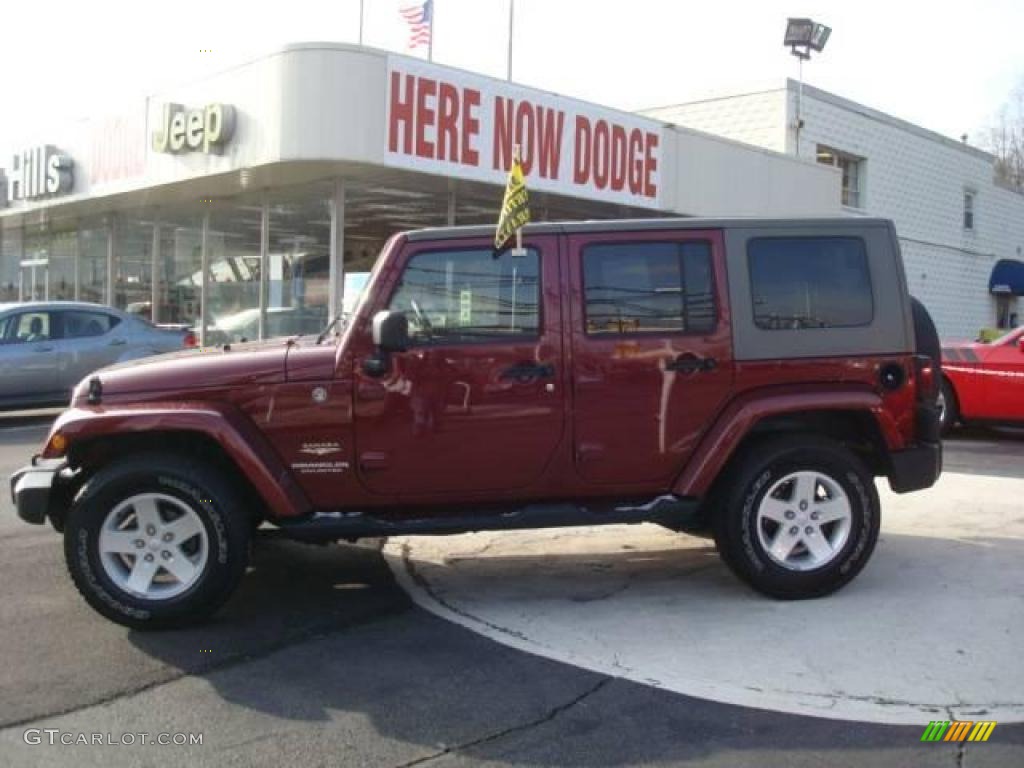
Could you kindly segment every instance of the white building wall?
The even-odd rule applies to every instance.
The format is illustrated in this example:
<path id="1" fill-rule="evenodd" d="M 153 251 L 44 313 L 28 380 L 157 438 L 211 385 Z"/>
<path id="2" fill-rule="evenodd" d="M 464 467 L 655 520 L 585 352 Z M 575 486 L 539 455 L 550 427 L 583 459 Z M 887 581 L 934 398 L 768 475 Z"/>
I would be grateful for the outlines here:
<path id="1" fill-rule="evenodd" d="M 714 134 L 779 152 L 787 152 L 785 123 L 786 101 L 786 90 L 780 87 L 774 89 L 724 97 L 711 97 L 691 103 L 643 110 L 644 115 L 700 131 Z"/>
<path id="2" fill-rule="evenodd" d="M 899 234 L 911 291 L 927 304 L 943 338 L 974 338 L 981 328 L 996 325 L 996 300 L 988 293 L 988 281 L 994 263 L 1001 258 L 1024 259 L 1024 196 L 999 187 L 993 181 L 993 158 L 985 152 L 856 103 L 806 85 L 802 97 L 799 157 L 814 162 L 818 143 L 866 159 L 861 168 L 860 207 L 843 209 L 850 215 L 868 215 L 892 218 Z M 644 111 L 648 115 L 770 149 L 796 154 L 797 83 L 789 79 L 782 87 L 715 97 L 686 104 Z M 963 230 L 963 198 L 966 188 L 975 192 L 975 230 Z"/>
<path id="3" fill-rule="evenodd" d="M 996 301 L 988 292 L 989 275 L 998 258 L 1019 258 L 1024 244 L 1024 197 L 993 184 L 992 156 L 977 149 L 805 85 L 801 113 L 804 124 L 800 139 L 800 157 L 814 159 L 819 143 L 866 159 L 861 168 L 860 207 L 849 212 L 893 218 L 901 241 L 910 290 L 926 304 L 943 338 L 974 338 L 981 328 L 996 325 Z M 964 191 L 969 189 L 975 193 L 975 230 L 963 229 Z M 790 81 L 790 124 L 796 124 L 796 84 Z M 789 140 L 792 150 L 795 136 L 791 127 Z"/>

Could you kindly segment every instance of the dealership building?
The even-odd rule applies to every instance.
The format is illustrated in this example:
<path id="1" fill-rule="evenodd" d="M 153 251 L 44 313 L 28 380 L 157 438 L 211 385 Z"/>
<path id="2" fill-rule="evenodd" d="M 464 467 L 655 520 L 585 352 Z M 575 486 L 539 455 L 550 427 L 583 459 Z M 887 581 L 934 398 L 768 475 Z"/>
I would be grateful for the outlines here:
<path id="1" fill-rule="evenodd" d="M 712 94 L 692 102 L 645 110 L 643 114 L 841 170 L 841 204 L 845 215 L 892 218 L 899 234 L 910 290 L 926 304 L 944 338 L 974 338 L 982 328 L 1007 328 L 1024 322 L 1017 299 L 1024 291 L 1024 196 L 994 181 L 995 158 L 987 152 L 819 89 L 788 80 L 776 86 Z"/>
<path id="2" fill-rule="evenodd" d="M 257 319 L 254 335 L 269 337 L 326 321 L 352 297 L 356 277 L 369 270 L 388 236 L 407 228 L 495 222 L 514 146 L 520 148 L 535 220 L 714 215 L 795 216 L 878 214 L 895 218 L 901 234 L 912 289 L 927 301 L 945 335 L 969 335 L 1016 314 L 1017 272 L 1024 235 L 1024 197 L 993 185 L 991 155 L 805 86 L 799 137 L 794 126 L 794 83 L 763 93 L 736 94 L 634 114 L 353 44 L 295 44 L 201 80 L 125 105 L 119 112 L 54 126 L 0 163 L 0 301 L 78 299 L 126 308 L 159 323 L 189 324 L 204 331 L 246 313 Z"/>

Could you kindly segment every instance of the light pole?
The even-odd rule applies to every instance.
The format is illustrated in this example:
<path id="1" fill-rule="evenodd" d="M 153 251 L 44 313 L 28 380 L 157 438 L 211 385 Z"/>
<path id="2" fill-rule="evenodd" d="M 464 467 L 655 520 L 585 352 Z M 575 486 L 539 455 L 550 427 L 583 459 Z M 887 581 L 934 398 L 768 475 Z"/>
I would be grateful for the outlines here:
<path id="1" fill-rule="evenodd" d="M 800 153 L 800 134 L 803 126 L 802 113 L 802 88 L 803 84 L 802 69 L 804 60 L 810 59 L 811 51 L 822 52 L 831 32 L 831 28 L 807 18 L 788 18 L 787 23 L 784 44 L 790 48 L 793 55 L 797 57 L 799 62 L 798 87 L 795 127 L 795 153 L 798 157 Z"/>

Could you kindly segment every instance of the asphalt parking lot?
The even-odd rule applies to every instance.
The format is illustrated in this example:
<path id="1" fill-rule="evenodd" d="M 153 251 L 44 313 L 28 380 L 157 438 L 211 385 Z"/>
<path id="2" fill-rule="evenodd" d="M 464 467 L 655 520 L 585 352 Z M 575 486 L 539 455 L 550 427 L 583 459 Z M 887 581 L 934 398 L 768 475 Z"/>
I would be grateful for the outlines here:
<path id="1" fill-rule="evenodd" d="M 0 498 L 0 661 L 0 759 L 6 765 L 277 765 L 285 761 L 306 765 L 629 765 L 692 763 L 713 766 L 1003 766 L 1024 764 L 1024 725 L 1000 721 L 987 744 L 923 744 L 918 741 L 929 718 L 903 717 L 902 724 L 802 714 L 688 695 L 686 686 L 643 679 L 649 668 L 690 678 L 723 674 L 731 658 L 718 651 L 703 661 L 698 645 L 666 654 L 651 625 L 634 637 L 610 630 L 616 615 L 627 626 L 638 604 L 601 599 L 610 580 L 600 558 L 563 556 L 561 564 L 584 562 L 595 583 L 574 582 L 572 623 L 587 629 L 591 649 L 629 642 L 633 655 L 617 659 L 623 670 L 565 653 L 565 634 L 538 619 L 537 589 L 549 593 L 561 574 L 528 573 L 530 589 L 495 607 L 477 585 L 508 589 L 508 576 L 523 571 L 523 559 L 509 572 L 491 570 L 489 579 L 445 581 L 421 568 L 452 601 L 453 611 L 477 612 L 459 622 L 426 604 L 421 593 L 395 579 L 394 547 L 416 554 L 416 541 L 360 546 L 315 547 L 276 541 L 259 541 L 244 586 L 212 624 L 192 630 L 152 634 L 132 632 L 99 618 L 79 599 L 64 570 L 60 538 L 48 528 L 27 526 L 15 519 L 7 493 Z M 989 657 L 1020 644 L 1011 631 L 1019 625 L 1024 584 L 1018 537 L 973 529 L 973 520 L 963 519 L 962 530 L 932 530 L 926 538 L 893 531 L 865 573 L 863 591 L 835 596 L 859 607 L 858 622 L 870 621 L 870 602 L 857 596 L 883 575 L 898 581 L 925 566 L 933 570 L 935 590 L 918 594 L 916 603 L 941 620 L 924 631 L 938 667 L 946 633 L 971 641 L 971 629 L 986 623 L 1005 632 L 982 651 L 981 675 L 1000 668 L 1005 679 L 1018 680 L 1024 663 L 1019 652 Z M 703 558 L 693 586 L 663 577 L 681 566 L 644 559 L 643 607 L 678 619 L 680 589 L 691 601 L 690 610 L 751 605 L 751 625 L 777 605 L 740 591 L 700 541 L 682 556 Z M 1024 482 L 1024 438 L 1016 432 L 965 432 L 947 444 L 947 472 L 996 489 L 1000 478 Z M 869 676 L 886 665 L 886 646 L 872 639 L 887 623 L 876 616 L 877 626 L 863 643 L 830 642 L 821 628 L 806 635 L 823 671 Z M 972 542 L 1002 574 L 995 583 L 970 585 L 981 607 L 972 615 L 940 608 L 972 560 L 949 566 L 948 548 L 929 546 L 935 540 Z M 202 733 L 202 746 L 69 746 L 25 743 L 27 729 L 58 729 L 63 734 Z M 46 431 L 45 415 L 28 418 L 0 417 L 0 473 L 5 477 L 35 450 Z M 842 602 L 831 598 L 800 605 L 800 615 L 790 612 L 789 634 L 799 637 L 806 623 L 833 616 Z M 470 568 L 484 560 L 454 540 L 447 559 Z M 550 653 L 522 650 L 554 636 L 561 644 Z M 738 670 L 751 660 L 742 647 L 730 647 Z M 887 551 L 910 559 L 902 571 Z M 771 680 L 774 670 L 759 669 L 758 679 Z M 473 624 L 478 619 L 494 625 L 488 632 Z M 1003 508 L 1021 498 L 1010 492 Z"/>

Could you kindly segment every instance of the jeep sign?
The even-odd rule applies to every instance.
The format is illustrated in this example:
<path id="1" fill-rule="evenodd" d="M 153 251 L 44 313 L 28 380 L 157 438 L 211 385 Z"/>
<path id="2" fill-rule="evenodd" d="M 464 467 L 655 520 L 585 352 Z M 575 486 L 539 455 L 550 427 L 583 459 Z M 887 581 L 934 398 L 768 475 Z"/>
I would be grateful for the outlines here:
<path id="1" fill-rule="evenodd" d="M 168 103 L 164 105 L 158 127 L 152 134 L 152 147 L 156 152 L 174 153 L 200 151 L 207 154 L 220 152 L 222 147 L 232 137 L 235 121 L 235 112 L 233 106 L 217 103 L 209 104 L 202 108 L 190 110 L 185 110 L 181 105 Z"/>

